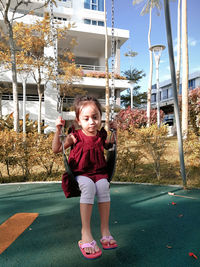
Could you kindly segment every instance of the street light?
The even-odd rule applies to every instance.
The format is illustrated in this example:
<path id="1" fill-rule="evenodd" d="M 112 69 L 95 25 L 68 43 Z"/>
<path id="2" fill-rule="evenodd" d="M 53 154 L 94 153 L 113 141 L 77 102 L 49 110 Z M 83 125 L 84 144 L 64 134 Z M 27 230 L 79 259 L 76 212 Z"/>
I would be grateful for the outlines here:
<path id="1" fill-rule="evenodd" d="M 160 127 L 160 96 L 159 79 L 159 66 L 161 54 L 162 52 L 165 48 L 165 46 L 163 45 L 154 45 L 149 48 L 151 52 L 152 51 L 153 52 L 155 60 L 156 66 L 156 76 L 157 92 L 157 102 L 156 100 L 157 108 L 157 124 L 159 129 Z"/>

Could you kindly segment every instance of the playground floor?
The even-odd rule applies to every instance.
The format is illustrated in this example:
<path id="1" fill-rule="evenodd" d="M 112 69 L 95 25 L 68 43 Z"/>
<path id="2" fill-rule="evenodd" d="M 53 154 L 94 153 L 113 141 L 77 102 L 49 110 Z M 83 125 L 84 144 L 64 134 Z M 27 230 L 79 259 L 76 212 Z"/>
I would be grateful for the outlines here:
<path id="1" fill-rule="evenodd" d="M 66 199 L 62 191 L 60 183 L 34 183 L 30 184 L 20 184 L 0 185 L 0 267 L 64 267 L 94 266 L 115 267 L 119 266 L 154 267 L 179 267 L 200 266 L 200 190 L 190 190 L 186 191 L 177 186 L 162 186 L 138 184 L 111 184 L 111 205 L 110 228 L 112 234 L 118 242 L 119 247 L 115 250 L 105 251 L 99 259 L 93 260 L 88 260 L 83 257 L 76 243 L 80 240 L 80 233 L 81 227 L 79 211 L 79 198 Z M 99 245 L 100 233 L 98 209 L 95 202 L 92 219 L 93 235 Z M 180 196 L 169 195 L 169 191 Z M 16 237 L 14 232 L 18 233 Z"/>

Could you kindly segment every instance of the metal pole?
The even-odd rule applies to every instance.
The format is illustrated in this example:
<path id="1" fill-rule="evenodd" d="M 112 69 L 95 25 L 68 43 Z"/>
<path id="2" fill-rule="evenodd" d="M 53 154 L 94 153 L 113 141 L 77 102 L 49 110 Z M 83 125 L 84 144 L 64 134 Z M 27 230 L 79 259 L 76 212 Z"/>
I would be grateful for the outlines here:
<path id="1" fill-rule="evenodd" d="M 157 57 L 154 53 L 156 65 L 156 76 L 157 92 L 157 125 L 159 129 L 160 127 L 160 94 L 159 79 L 159 69 L 160 55 L 157 55 Z"/>
<path id="2" fill-rule="evenodd" d="M 169 57 L 171 76 L 172 85 L 174 96 L 174 111 L 176 122 L 177 133 L 179 152 L 180 164 L 182 180 L 183 180 L 183 185 L 185 188 L 187 184 L 186 177 L 184 160 L 183 143 L 181 129 L 179 113 L 178 100 L 176 84 L 175 67 L 174 62 L 173 45 L 172 40 L 171 25 L 169 8 L 169 4 L 168 0 L 164 0 L 165 17 L 166 27 L 168 46 Z"/>
<path id="3" fill-rule="evenodd" d="M 131 96 L 131 109 L 133 109 L 133 84 L 134 83 L 130 82 L 130 86 Z"/>

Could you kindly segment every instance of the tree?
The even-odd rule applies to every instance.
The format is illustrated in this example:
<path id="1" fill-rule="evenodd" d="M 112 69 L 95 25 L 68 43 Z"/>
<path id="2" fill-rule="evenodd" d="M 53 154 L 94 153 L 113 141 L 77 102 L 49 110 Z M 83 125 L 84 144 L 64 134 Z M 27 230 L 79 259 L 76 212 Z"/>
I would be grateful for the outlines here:
<path id="1" fill-rule="evenodd" d="M 182 133 L 185 138 L 187 137 L 188 131 L 188 68 L 189 70 L 188 63 L 188 43 L 187 24 L 187 0 L 182 0 Z"/>
<path id="2" fill-rule="evenodd" d="M 44 53 L 44 49 L 52 46 L 51 30 L 50 25 L 50 20 L 48 14 L 45 14 L 43 20 L 38 20 L 33 24 L 28 25 L 23 23 L 17 23 L 15 26 L 14 31 L 17 44 L 20 49 L 20 53 L 18 59 L 18 67 L 23 71 L 24 67 L 29 66 L 29 71 L 36 83 L 39 98 L 38 117 L 38 133 L 41 133 L 41 116 L 42 98 L 46 85 L 50 80 L 55 81 L 56 79 L 55 75 L 58 75 L 59 81 L 65 83 L 65 86 L 62 87 L 62 93 L 66 92 L 67 88 L 69 88 L 77 77 L 82 75 L 80 69 L 77 69 L 74 60 L 74 56 L 69 48 L 63 49 L 60 53 L 58 57 L 59 69 L 59 73 L 55 74 L 54 71 L 54 62 L 55 62 L 53 54 Z M 68 31 L 71 27 L 71 23 L 66 27 L 56 27 L 56 34 L 57 40 L 65 39 Z"/>
<path id="3" fill-rule="evenodd" d="M 123 105 L 123 106 L 127 107 L 130 106 L 131 102 L 131 97 L 133 97 L 133 103 L 134 107 L 138 107 L 142 104 L 146 103 L 146 99 L 147 95 L 146 92 L 142 93 L 139 92 L 140 86 L 135 86 L 133 89 L 133 95 L 131 94 L 130 89 L 127 90 L 127 94 L 121 96 L 121 101 Z M 140 71 L 135 68 L 133 69 L 128 70 L 124 72 L 123 71 L 124 76 L 131 82 L 135 84 L 137 84 L 146 74 L 141 69 Z"/>
<path id="4" fill-rule="evenodd" d="M 149 24 L 148 39 L 148 43 L 149 49 L 151 46 L 151 32 L 152 14 L 152 10 L 155 6 L 156 7 L 158 16 L 160 14 L 159 12 L 161 8 L 161 5 L 160 0 L 133 0 L 133 5 L 139 4 L 145 1 L 145 4 L 141 12 L 141 14 L 142 16 L 148 13 L 149 13 Z M 151 125 L 150 124 L 150 120 L 151 102 L 151 93 L 152 85 L 153 67 L 153 57 L 152 52 L 153 51 L 149 50 L 149 57 L 150 61 L 149 70 L 149 77 L 147 95 L 147 126 Z"/>
<path id="5" fill-rule="evenodd" d="M 177 90 L 177 94 L 179 95 L 180 76 L 180 72 L 181 56 L 181 0 L 178 0 L 177 18 L 177 63 L 176 74 Z"/>
<path id="6" fill-rule="evenodd" d="M 7 33 L 9 38 L 8 37 L 10 51 L 11 59 L 12 81 L 13 96 L 14 110 L 14 129 L 17 133 L 19 130 L 19 114 L 18 93 L 17 81 L 16 60 L 16 46 L 15 41 L 13 35 L 13 22 L 16 20 L 25 16 L 31 11 L 30 9 L 26 12 L 23 14 L 17 13 L 20 8 L 23 8 L 28 6 L 30 2 L 26 0 L 13 1 L 9 0 L 5 1 L 4 0 L 0 0 L 0 11 L 3 18 L 4 24 L 5 24 Z M 45 0 L 41 6 L 41 8 L 45 6 L 46 6 L 49 1 L 50 0 Z M 12 9 L 12 14 L 11 12 Z"/>

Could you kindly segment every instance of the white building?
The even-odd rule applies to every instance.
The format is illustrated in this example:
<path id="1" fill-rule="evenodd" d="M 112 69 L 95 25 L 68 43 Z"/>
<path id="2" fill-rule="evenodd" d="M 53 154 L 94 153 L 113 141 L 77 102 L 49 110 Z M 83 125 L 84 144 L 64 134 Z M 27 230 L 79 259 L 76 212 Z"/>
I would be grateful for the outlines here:
<path id="1" fill-rule="evenodd" d="M 77 43 L 74 50 L 76 64 L 81 65 L 84 72 L 105 72 L 105 38 L 104 15 L 104 0 L 63 0 L 61 1 L 57 1 L 57 7 L 54 6 L 54 18 L 60 21 L 65 25 L 69 22 L 75 22 L 75 28 L 70 29 L 70 36 L 76 39 Z M 55 130 L 55 120 L 58 116 L 57 107 L 57 91 L 48 83 L 45 89 L 42 105 L 42 119 L 45 125 L 48 125 L 47 131 Z M 83 77 L 79 84 L 83 89 L 87 90 L 88 94 L 95 96 L 104 104 L 105 102 L 105 87 L 106 83 L 105 78 Z M 36 85 L 32 78 L 28 78 L 26 100 L 26 113 L 30 113 L 30 119 L 37 120 L 38 108 L 38 98 Z M 129 31 L 115 28 L 114 31 L 115 58 L 115 73 L 120 75 L 120 47 L 129 39 Z M 116 105 L 120 106 L 120 92 L 130 87 L 128 81 L 128 80 L 115 79 L 115 97 Z M 6 93 L 3 95 L 2 102 L 3 106 L 2 111 L 3 115 L 13 112 L 12 93 Z M 43 16 L 44 12 L 49 11 L 49 7 L 35 10 L 34 15 L 28 15 L 21 19 L 25 22 L 31 22 L 35 19 Z M 11 74 L 8 70 L 7 72 L 0 72 L 0 83 L 5 85 L 6 84 L 11 86 Z M 19 98 L 20 118 L 22 118 L 22 102 L 23 98 L 22 89 L 22 82 L 18 76 L 19 90 Z M 108 28 L 108 48 L 109 58 L 111 55 L 111 28 Z M 64 119 L 69 120 L 75 119 L 73 112 L 63 112 Z M 39 6 L 42 4 L 43 0 L 31 0 L 31 5 Z M 58 45 L 58 49 L 62 46 L 68 46 L 67 42 L 60 42 Z M 18 11 L 19 13 L 23 13 L 26 8 L 29 9 L 28 5 Z M 73 101 L 73 99 L 65 99 L 68 103 Z M 0 23 L 3 24 L 2 19 L 0 16 Z"/>

